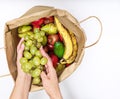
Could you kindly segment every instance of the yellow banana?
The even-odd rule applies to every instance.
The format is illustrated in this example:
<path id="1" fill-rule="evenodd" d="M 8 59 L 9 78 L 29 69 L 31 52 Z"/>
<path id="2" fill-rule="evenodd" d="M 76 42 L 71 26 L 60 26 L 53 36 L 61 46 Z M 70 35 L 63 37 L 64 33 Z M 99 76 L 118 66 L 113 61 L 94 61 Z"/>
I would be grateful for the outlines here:
<path id="1" fill-rule="evenodd" d="M 65 50 L 63 57 L 64 60 L 67 60 L 72 54 L 73 50 L 73 46 L 71 38 L 69 33 L 68 32 L 59 21 L 55 16 L 55 23 L 57 27 L 59 32 L 63 39 L 64 40 Z"/>
<path id="2" fill-rule="evenodd" d="M 75 36 L 71 31 L 70 34 L 72 39 L 73 45 L 73 52 L 71 56 L 68 60 L 66 60 L 67 65 L 68 64 L 72 63 L 75 59 L 77 54 L 78 46 L 77 45 L 77 41 Z"/>
<path id="3" fill-rule="evenodd" d="M 78 46 L 77 45 L 77 41 L 75 36 L 71 31 L 70 33 L 71 38 L 73 45 L 73 52 L 71 56 L 70 55 L 69 59 L 65 60 L 61 60 L 60 63 L 63 64 L 68 64 L 72 63 L 75 59 L 77 54 Z"/>

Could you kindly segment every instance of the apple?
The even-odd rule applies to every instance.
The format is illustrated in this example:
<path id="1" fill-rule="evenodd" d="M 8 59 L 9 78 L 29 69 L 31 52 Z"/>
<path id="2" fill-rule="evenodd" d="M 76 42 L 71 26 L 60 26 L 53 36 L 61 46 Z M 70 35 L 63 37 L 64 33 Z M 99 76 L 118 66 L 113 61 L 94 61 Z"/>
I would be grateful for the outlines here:
<path id="1" fill-rule="evenodd" d="M 50 35 L 46 38 L 48 39 L 48 44 L 53 45 L 55 44 L 55 42 L 59 41 L 59 37 L 58 34 L 52 34 L 54 35 Z"/>
<path id="2" fill-rule="evenodd" d="M 47 46 L 49 51 L 53 51 L 54 47 L 53 45 L 48 44 Z"/>
<path id="3" fill-rule="evenodd" d="M 53 23 L 54 21 L 54 16 L 49 16 L 51 17 L 45 18 L 44 23 L 45 24 Z"/>
<path id="4" fill-rule="evenodd" d="M 53 54 L 50 54 L 50 56 L 54 67 L 55 69 L 59 60 L 57 56 Z"/>
<path id="5" fill-rule="evenodd" d="M 48 46 L 45 46 L 43 47 L 45 52 L 48 53 L 49 50 Z"/>

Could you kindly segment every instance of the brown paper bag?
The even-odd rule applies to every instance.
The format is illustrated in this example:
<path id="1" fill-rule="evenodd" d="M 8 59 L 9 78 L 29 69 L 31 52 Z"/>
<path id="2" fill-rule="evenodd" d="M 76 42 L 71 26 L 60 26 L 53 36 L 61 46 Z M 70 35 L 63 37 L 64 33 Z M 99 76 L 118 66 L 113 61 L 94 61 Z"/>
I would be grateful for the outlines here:
<path id="1" fill-rule="evenodd" d="M 74 63 L 71 64 L 71 66 L 67 67 L 60 76 L 59 78 L 59 82 L 63 81 L 65 79 L 73 73 L 80 64 L 84 54 L 84 50 L 85 42 L 86 40 L 85 35 L 79 24 L 79 23 L 71 14 L 64 10 L 58 9 L 52 8 L 54 7 L 40 6 L 35 6 L 28 11 L 22 16 L 19 18 L 13 20 L 6 23 L 5 30 L 5 41 L 6 53 L 9 69 L 12 76 L 15 82 L 17 74 L 16 58 L 17 54 L 16 55 L 17 45 L 20 39 L 18 37 L 17 31 L 17 27 L 18 27 L 27 23 L 29 23 L 40 18 L 45 17 L 52 16 L 56 16 L 60 21 L 66 28 L 74 33 L 77 39 L 78 45 L 78 49 L 77 56 L 74 62 Z M 34 91 L 39 90 L 44 88 L 42 86 L 38 86 L 32 85 L 31 87 L 31 91 Z"/>

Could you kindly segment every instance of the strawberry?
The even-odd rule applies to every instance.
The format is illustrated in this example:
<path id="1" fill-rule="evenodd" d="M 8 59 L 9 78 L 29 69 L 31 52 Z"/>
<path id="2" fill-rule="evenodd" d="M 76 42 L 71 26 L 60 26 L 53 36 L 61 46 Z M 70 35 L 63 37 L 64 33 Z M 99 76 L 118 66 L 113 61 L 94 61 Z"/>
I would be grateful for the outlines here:
<path id="1" fill-rule="evenodd" d="M 44 22 L 45 18 L 41 18 L 39 20 L 33 21 L 31 24 L 34 26 L 32 27 L 37 27 L 42 25 Z"/>
<path id="2" fill-rule="evenodd" d="M 37 21 L 39 21 L 38 24 L 41 25 L 44 23 L 45 19 L 46 18 L 41 18 Z"/>

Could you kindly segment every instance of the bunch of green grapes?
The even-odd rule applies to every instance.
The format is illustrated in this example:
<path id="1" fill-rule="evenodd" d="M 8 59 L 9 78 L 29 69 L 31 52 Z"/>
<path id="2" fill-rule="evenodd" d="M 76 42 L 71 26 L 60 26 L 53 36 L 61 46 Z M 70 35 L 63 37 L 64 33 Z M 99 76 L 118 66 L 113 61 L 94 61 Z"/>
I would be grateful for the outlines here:
<path id="1" fill-rule="evenodd" d="M 25 46 L 23 54 L 23 56 L 20 60 L 22 70 L 26 73 L 28 73 L 33 77 L 32 84 L 40 84 L 41 82 L 40 75 L 43 70 L 44 70 L 44 66 L 45 66 L 47 62 L 47 58 L 43 56 L 42 55 L 39 49 L 41 46 L 42 44 L 43 46 L 46 45 L 47 41 L 47 38 L 44 31 L 42 31 L 38 28 L 31 28 L 33 27 L 29 25 L 25 25 L 18 28 L 18 34 L 19 32 L 18 36 L 21 38 L 24 38 L 24 42 L 23 42 Z"/>

